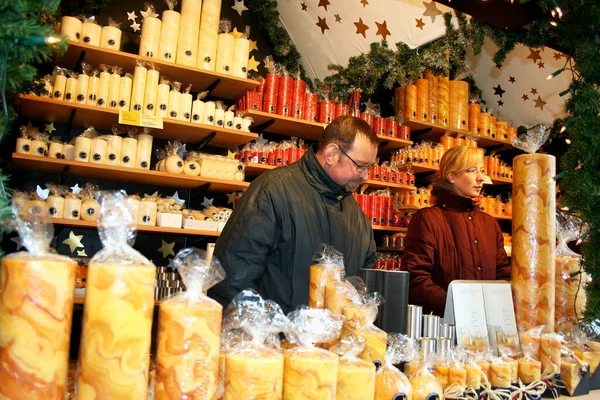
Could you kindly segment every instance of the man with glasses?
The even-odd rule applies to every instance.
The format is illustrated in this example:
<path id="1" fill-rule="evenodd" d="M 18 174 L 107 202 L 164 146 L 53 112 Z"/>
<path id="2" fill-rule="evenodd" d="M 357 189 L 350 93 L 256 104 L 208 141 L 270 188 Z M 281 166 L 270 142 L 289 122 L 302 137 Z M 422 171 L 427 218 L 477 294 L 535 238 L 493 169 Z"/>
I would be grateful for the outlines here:
<path id="1" fill-rule="evenodd" d="M 216 244 L 214 254 L 221 262 L 228 276 L 208 294 L 226 306 L 239 291 L 249 288 L 256 289 L 263 297 L 276 301 L 286 313 L 303 304 L 308 304 L 309 270 L 313 256 L 325 242 L 343 253 L 347 276 L 356 275 L 360 268 L 370 268 L 375 264 L 376 250 L 371 224 L 351 195 L 368 177 L 368 169 L 377 161 L 378 137 L 366 121 L 350 116 L 341 116 L 326 127 L 317 145 L 311 146 L 301 160 L 287 167 L 281 167 L 265 173 L 254 180 L 237 205 Z"/>

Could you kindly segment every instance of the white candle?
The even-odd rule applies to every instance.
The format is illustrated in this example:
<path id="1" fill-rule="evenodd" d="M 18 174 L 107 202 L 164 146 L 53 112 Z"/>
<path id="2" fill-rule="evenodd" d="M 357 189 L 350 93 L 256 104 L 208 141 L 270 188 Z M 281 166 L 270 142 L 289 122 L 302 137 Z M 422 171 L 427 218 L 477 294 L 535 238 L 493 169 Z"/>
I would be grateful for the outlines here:
<path id="1" fill-rule="evenodd" d="M 179 119 L 180 112 L 181 108 L 181 93 L 177 90 L 171 90 L 169 94 L 168 117 L 172 119 Z"/>
<path id="2" fill-rule="evenodd" d="M 132 217 L 136 224 L 139 218 L 139 212 L 140 200 L 137 200 L 139 199 L 133 197 L 129 197 L 128 199 L 127 206 L 130 212 Z"/>
<path id="3" fill-rule="evenodd" d="M 215 72 L 217 72 L 230 75 L 232 72 L 231 68 L 233 63 L 233 53 L 235 42 L 235 38 L 232 34 L 228 33 L 222 33 L 218 35 L 217 55 Z"/>
<path id="4" fill-rule="evenodd" d="M 123 138 L 119 136 L 115 135 L 111 135 L 106 142 L 108 142 L 107 151 L 106 164 L 109 165 L 119 166 L 121 161 L 121 154 L 123 142 Z"/>
<path id="5" fill-rule="evenodd" d="M 48 150 L 47 145 L 44 141 L 40 140 L 32 140 L 31 143 L 31 147 L 30 154 L 35 155 L 42 156 L 46 156 Z"/>
<path id="6" fill-rule="evenodd" d="M 248 117 L 244 117 L 242 123 L 242 130 L 248 132 L 250 132 L 250 127 L 252 123 L 252 119 Z"/>
<path id="7" fill-rule="evenodd" d="M 82 22 L 77 18 L 70 16 L 62 16 L 61 21 L 60 34 L 66 36 L 69 41 L 79 42 L 80 40 L 82 28 Z"/>
<path id="8" fill-rule="evenodd" d="M 138 224 L 141 225 L 156 226 L 157 203 L 154 201 L 150 201 L 142 200 L 139 205 L 138 218 Z"/>
<path id="9" fill-rule="evenodd" d="M 46 203 L 48 210 L 49 215 L 53 218 L 63 218 L 65 206 L 65 200 L 62 196 L 51 195 L 46 199 Z"/>
<path id="10" fill-rule="evenodd" d="M 139 51 L 139 55 L 151 58 L 158 58 L 159 45 L 161 30 L 161 21 L 155 17 L 145 17 L 142 23 L 140 44 Z"/>
<path id="11" fill-rule="evenodd" d="M 63 150 L 64 152 L 63 144 L 59 142 L 51 142 L 49 146 L 48 153 L 48 157 L 51 158 L 57 159 L 61 159 L 64 157 Z"/>
<path id="12" fill-rule="evenodd" d="M 102 164 L 106 163 L 107 156 L 107 152 L 108 144 L 106 140 L 99 138 L 95 138 L 91 140 L 90 163 Z"/>
<path id="13" fill-rule="evenodd" d="M 99 81 L 98 72 L 94 71 L 92 75 L 89 78 L 86 104 L 95 106 L 97 103 L 98 94 L 99 90 Z"/>
<path id="14" fill-rule="evenodd" d="M 121 78 L 120 74 L 113 71 L 113 72 L 110 76 L 109 82 L 108 101 L 108 108 L 117 109 L 119 100 Z"/>
<path id="15" fill-rule="evenodd" d="M 220 20 L 221 4 L 221 0 L 204 0 L 203 8 L 201 17 L 196 66 L 201 69 L 211 71 L 215 71 L 215 66 L 217 49 L 218 31 Z"/>
<path id="16" fill-rule="evenodd" d="M 243 38 L 236 38 L 233 52 L 232 75 L 238 77 L 247 78 L 247 72 L 249 56 L 249 49 L 250 43 L 248 39 L 241 37 Z"/>
<path id="17" fill-rule="evenodd" d="M 71 161 L 75 159 L 75 146 L 72 144 L 67 144 L 63 146 L 63 151 L 65 159 Z"/>
<path id="18" fill-rule="evenodd" d="M 127 73 L 121 79 L 119 90 L 119 102 L 118 106 L 120 110 L 130 111 L 130 103 L 132 90 L 133 80 L 131 74 Z"/>
<path id="19" fill-rule="evenodd" d="M 181 5 L 181 14 L 178 38 L 176 62 L 177 64 L 189 66 L 194 66 L 196 59 L 196 54 L 198 43 L 202 2 L 201 0 L 182 0 Z"/>
<path id="20" fill-rule="evenodd" d="M 243 126 L 243 118 L 237 116 L 235 117 L 234 118 L 234 122 L 233 120 L 234 125 L 234 129 L 237 130 L 242 130 Z"/>
<path id="21" fill-rule="evenodd" d="M 192 116 L 191 121 L 195 123 L 201 124 L 203 123 L 203 119 L 204 103 L 202 100 L 195 100 L 194 102 L 193 100 L 192 111 Z"/>
<path id="22" fill-rule="evenodd" d="M 192 106 L 193 100 L 193 96 L 189 93 L 182 93 L 181 97 L 180 116 L 181 120 L 188 121 L 188 123 L 191 119 Z"/>
<path id="23" fill-rule="evenodd" d="M 204 105 L 204 116 L 203 123 L 206 125 L 211 125 L 211 126 L 215 125 L 215 116 L 216 106 L 215 102 L 211 101 L 207 101 Z"/>
<path id="24" fill-rule="evenodd" d="M 141 112 L 143 107 L 144 101 L 144 95 L 148 71 L 145 67 L 141 66 L 136 66 L 134 72 L 131 95 L 130 105 L 130 110 L 133 111 Z"/>
<path id="25" fill-rule="evenodd" d="M 87 94 L 89 83 L 89 76 L 85 73 L 80 73 L 77 80 L 76 97 L 76 102 L 82 104 L 86 104 L 87 98 Z"/>
<path id="26" fill-rule="evenodd" d="M 225 114 L 225 128 L 229 129 L 233 129 L 234 127 L 234 116 L 235 116 L 233 111 L 226 111 Z"/>
<path id="27" fill-rule="evenodd" d="M 184 169 L 184 163 L 182 159 L 176 154 L 175 154 L 168 156 L 164 161 L 164 168 L 166 172 L 172 173 L 179 174 L 183 173 Z"/>
<path id="28" fill-rule="evenodd" d="M 57 74 L 56 76 L 55 74 L 55 80 L 52 91 L 51 90 L 52 96 L 55 100 L 60 100 L 60 101 L 64 100 L 65 92 L 66 88 L 67 78 L 65 75 L 61 74 Z"/>
<path id="29" fill-rule="evenodd" d="M 138 137 L 136 163 L 136 168 L 139 168 L 149 170 L 150 166 L 152 151 L 153 137 L 148 134 L 140 134 Z"/>
<path id="30" fill-rule="evenodd" d="M 97 106 L 100 107 L 105 108 L 107 107 L 109 90 L 110 90 L 110 78 L 111 74 L 107 70 L 103 70 L 100 74 L 99 81 L 99 85 L 97 99 Z"/>
<path id="31" fill-rule="evenodd" d="M 147 73 L 145 89 L 144 100 L 145 105 L 143 110 L 143 114 L 152 116 L 155 115 L 155 111 L 157 98 L 158 87 L 160 75 L 159 71 L 154 69 L 150 69 Z"/>
<path id="32" fill-rule="evenodd" d="M 80 136 L 75 139 L 75 147 L 74 151 L 75 155 L 75 160 L 83 162 L 89 162 L 91 147 L 91 139 L 84 137 Z"/>
<path id="33" fill-rule="evenodd" d="M 16 152 L 22 154 L 30 154 L 31 148 L 31 140 L 27 138 L 17 138 L 16 143 Z"/>
<path id="34" fill-rule="evenodd" d="M 76 220 L 80 220 L 81 208 L 81 200 L 77 198 L 65 198 L 64 205 L 63 218 L 67 219 Z"/>
<path id="35" fill-rule="evenodd" d="M 220 128 L 224 127 L 225 121 L 225 111 L 222 109 L 220 108 L 215 110 L 215 126 L 222 127 Z"/>
<path id="36" fill-rule="evenodd" d="M 114 50 L 119 51 L 120 49 L 122 32 L 119 28 L 111 26 L 102 26 L 101 42 L 100 47 Z"/>
<path id="37" fill-rule="evenodd" d="M 185 175 L 194 176 L 198 176 L 200 172 L 200 169 L 197 161 L 193 160 L 188 160 L 184 162 L 184 171 L 183 171 Z"/>
<path id="38" fill-rule="evenodd" d="M 67 77 L 64 93 L 64 100 L 68 102 L 75 102 L 75 100 L 77 93 L 78 77 L 79 76 L 75 75 L 68 78 Z"/>
<path id="39" fill-rule="evenodd" d="M 162 61 L 173 63 L 175 62 L 177 51 L 178 38 L 180 19 L 180 15 L 178 11 L 166 10 L 162 14 L 162 24 L 160 37 L 158 58 Z"/>
<path id="40" fill-rule="evenodd" d="M 137 148 L 137 139 L 135 138 L 126 137 L 123 140 L 121 156 L 121 164 L 120 162 L 121 167 L 134 168 L 136 164 Z"/>
<path id="41" fill-rule="evenodd" d="M 157 99 L 157 103 L 156 116 L 163 117 L 163 118 L 168 116 L 168 105 L 169 101 L 170 85 L 167 83 L 162 83 L 158 85 Z"/>
<path id="42" fill-rule="evenodd" d="M 95 201 L 97 200 L 90 199 L 82 201 L 81 206 L 81 219 L 85 221 L 96 221 L 98 216 L 99 204 Z"/>
<path id="43" fill-rule="evenodd" d="M 91 21 L 87 21 L 82 23 L 81 38 L 81 42 L 93 46 L 100 46 L 101 37 L 102 33 L 102 27 L 96 23 Z"/>

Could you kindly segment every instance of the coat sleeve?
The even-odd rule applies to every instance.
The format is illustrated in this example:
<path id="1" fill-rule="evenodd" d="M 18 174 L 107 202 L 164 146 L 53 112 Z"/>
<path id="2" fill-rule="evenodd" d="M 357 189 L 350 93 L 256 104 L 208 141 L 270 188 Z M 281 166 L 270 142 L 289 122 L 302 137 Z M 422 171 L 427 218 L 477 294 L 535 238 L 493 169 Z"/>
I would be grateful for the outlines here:
<path id="1" fill-rule="evenodd" d="M 438 315 L 443 315 L 446 298 L 446 290 L 435 283 L 432 278 L 434 267 L 436 247 L 435 234 L 431 220 L 425 213 L 417 213 L 411 220 L 405 242 L 405 248 L 401 265 L 403 270 L 410 272 L 410 288 L 409 297 L 411 303 L 423 306 L 425 310 L 433 312 Z"/>
<path id="2" fill-rule="evenodd" d="M 504 246 L 504 240 L 501 229 L 497 222 L 495 227 L 496 231 L 497 250 L 496 253 L 496 280 L 506 280 L 510 281 L 511 275 L 511 266 L 508 259 Z"/>
<path id="3" fill-rule="evenodd" d="M 368 249 L 366 254 L 362 268 L 364 268 L 368 269 L 373 268 L 374 265 L 376 261 L 377 255 L 375 240 L 374 239 L 372 230 L 371 228 L 369 232 L 371 236 Z"/>
<path id="4" fill-rule="evenodd" d="M 216 285 L 208 294 L 218 301 L 225 307 L 240 291 L 250 288 L 259 291 L 259 283 L 267 267 L 267 256 L 276 246 L 277 238 L 281 236 L 277 204 L 273 196 L 267 189 L 267 185 L 261 184 L 254 188 L 248 189 L 236 207 L 225 227 L 216 244 L 214 253 L 221 263 L 226 274 L 225 280 Z"/>

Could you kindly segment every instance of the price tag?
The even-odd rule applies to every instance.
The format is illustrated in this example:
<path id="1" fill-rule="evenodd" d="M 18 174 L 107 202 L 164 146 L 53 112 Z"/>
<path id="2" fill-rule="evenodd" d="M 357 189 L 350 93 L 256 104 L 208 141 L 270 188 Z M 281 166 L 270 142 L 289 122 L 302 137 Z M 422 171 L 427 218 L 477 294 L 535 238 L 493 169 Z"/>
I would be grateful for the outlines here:
<path id="1" fill-rule="evenodd" d="M 138 112 L 133 111 L 129 111 L 119 110 L 119 123 L 121 124 L 137 126 L 150 128 L 157 129 L 163 129 L 163 121 L 162 117 L 145 115 Z"/>

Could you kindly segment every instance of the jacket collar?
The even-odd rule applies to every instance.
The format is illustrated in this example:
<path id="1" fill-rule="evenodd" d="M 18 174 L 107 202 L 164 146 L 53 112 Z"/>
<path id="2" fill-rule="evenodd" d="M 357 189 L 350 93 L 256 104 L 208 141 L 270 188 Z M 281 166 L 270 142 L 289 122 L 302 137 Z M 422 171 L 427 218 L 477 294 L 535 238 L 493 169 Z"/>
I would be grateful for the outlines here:
<path id="1" fill-rule="evenodd" d="M 440 190 L 434 192 L 435 198 L 435 205 L 443 208 L 456 211 L 469 212 L 474 211 L 479 208 L 474 205 L 473 199 L 461 196 L 452 192 L 444 190 Z"/>
<path id="2" fill-rule="evenodd" d="M 340 201 L 352 193 L 342 186 L 335 182 L 327 173 L 320 164 L 316 157 L 316 145 L 312 145 L 305 154 L 299 161 L 299 166 L 311 186 L 320 194 L 332 200 Z"/>

